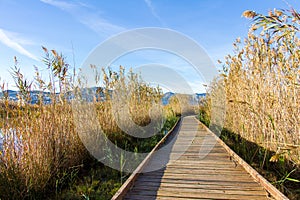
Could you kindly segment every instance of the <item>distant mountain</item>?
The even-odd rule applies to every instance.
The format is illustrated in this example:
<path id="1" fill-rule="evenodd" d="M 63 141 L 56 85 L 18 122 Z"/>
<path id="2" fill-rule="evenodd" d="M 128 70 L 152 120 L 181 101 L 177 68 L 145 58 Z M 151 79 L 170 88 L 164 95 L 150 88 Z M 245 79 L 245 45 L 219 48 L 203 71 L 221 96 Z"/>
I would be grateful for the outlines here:
<path id="1" fill-rule="evenodd" d="M 88 102 L 93 101 L 94 97 L 98 98 L 96 99 L 104 100 L 105 95 L 104 94 L 101 89 L 102 88 L 96 87 L 94 87 L 90 88 L 86 88 L 81 91 L 82 95 L 80 96 Z M 29 103 L 33 104 L 37 104 L 40 98 L 41 96 L 45 104 L 50 104 L 51 102 L 52 101 L 50 96 L 51 94 L 50 92 L 46 92 L 40 91 L 34 90 L 36 91 L 30 91 L 30 99 L 31 99 Z M 3 92 L 0 92 L 0 99 L 4 97 L 4 94 L 8 95 L 9 100 L 14 101 L 18 101 L 18 91 L 11 90 L 7 90 Z M 71 90 L 70 92 L 66 92 L 65 97 L 69 101 L 75 98 L 75 96 L 73 92 Z M 58 95 L 59 93 L 55 94 Z"/>
<path id="2" fill-rule="evenodd" d="M 81 97 L 85 100 L 89 102 L 93 101 L 95 97 L 98 101 L 105 101 L 105 95 L 103 92 L 103 88 L 99 87 L 93 87 L 91 88 L 84 88 L 81 92 Z M 50 104 L 51 102 L 50 94 L 49 92 L 37 91 L 31 91 L 30 93 L 31 99 L 30 103 L 33 104 L 37 104 L 39 100 L 39 97 L 42 96 L 44 104 Z M 7 94 L 9 99 L 13 101 L 18 101 L 18 91 L 11 90 L 7 90 L 3 92 Z M 193 95 L 191 95 L 191 104 L 197 104 L 200 99 L 204 97 L 205 97 L 206 93 L 197 93 Z M 172 97 L 176 94 L 172 92 L 168 92 L 164 94 L 161 100 L 163 105 L 167 105 L 169 102 L 171 97 Z M 75 98 L 75 97 L 74 93 L 70 91 L 65 94 L 65 98 L 70 101 L 71 100 Z M 0 99 L 3 98 L 4 94 L 0 91 Z M 112 94 L 113 90 L 110 90 L 109 92 L 111 96 Z"/>
<path id="3" fill-rule="evenodd" d="M 202 98 L 205 98 L 206 97 L 206 93 L 196 93 L 195 96 L 196 99 L 199 100 Z"/>
<path id="4" fill-rule="evenodd" d="M 31 99 L 30 103 L 33 104 L 39 103 L 38 102 L 40 94 L 43 98 L 44 103 L 47 104 L 51 103 L 50 94 L 49 92 L 35 91 L 30 91 L 30 95 Z M 11 101 L 18 101 L 18 91 L 11 90 L 7 90 L 3 92 L 0 92 L 0 98 L 3 98 L 5 93 Z"/>
<path id="5" fill-rule="evenodd" d="M 197 105 L 200 99 L 205 97 L 206 95 L 206 93 L 196 93 L 192 95 L 190 95 L 190 104 L 195 105 L 196 103 Z M 174 96 L 177 93 L 170 92 L 168 92 L 164 94 L 162 98 L 162 104 L 165 105 L 169 104 L 170 98 Z"/>
<path id="6" fill-rule="evenodd" d="M 164 94 L 162 98 L 162 104 L 165 105 L 169 104 L 169 101 L 171 97 L 175 95 L 176 94 L 172 92 L 168 92 Z"/>
<path id="7" fill-rule="evenodd" d="M 191 102 L 192 105 L 198 104 L 200 100 L 201 99 L 206 97 L 206 93 L 198 93 L 194 94 L 192 99 Z"/>

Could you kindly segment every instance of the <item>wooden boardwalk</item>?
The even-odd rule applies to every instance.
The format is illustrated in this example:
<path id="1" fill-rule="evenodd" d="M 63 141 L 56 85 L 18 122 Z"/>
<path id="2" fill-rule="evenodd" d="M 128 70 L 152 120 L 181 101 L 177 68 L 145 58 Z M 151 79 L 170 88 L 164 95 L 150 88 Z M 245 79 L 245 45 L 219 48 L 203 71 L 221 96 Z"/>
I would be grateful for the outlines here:
<path id="1" fill-rule="evenodd" d="M 168 146 L 164 152 L 156 153 L 153 151 L 150 156 L 146 159 L 124 184 L 112 199 L 130 199 L 134 200 L 167 199 L 266 199 L 288 199 L 263 178 L 253 169 L 234 153 L 221 141 L 203 125 L 196 120 L 192 115 L 183 119 L 164 141 L 164 146 Z M 151 169 L 159 169 L 154 171 Z"/>

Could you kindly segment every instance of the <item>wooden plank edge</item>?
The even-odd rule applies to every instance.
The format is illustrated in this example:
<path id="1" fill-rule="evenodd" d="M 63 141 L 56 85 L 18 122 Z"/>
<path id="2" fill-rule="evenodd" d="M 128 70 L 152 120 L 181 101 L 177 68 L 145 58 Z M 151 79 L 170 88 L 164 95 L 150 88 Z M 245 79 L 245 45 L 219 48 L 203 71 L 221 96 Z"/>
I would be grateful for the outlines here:
<path id="1" fill-rule="evenodd" d="M 287 197 L 282 193 L 274 186 L 267 180 L 261 175 L 251 166 L 238 155 L 223 141 L 214 133 L 206 126 L 195 117 L 199 124 L 203 125 L 207 131 L 211 133 L 214 136 L 221 146 L 223 146 L 233 159 L 241 165 L 257 182 L 273 197 L 278 200 L 289 200 L 289 198 Z"/>
<path id="2" fill-rule="evenodd" d="M 182 121 L 182 117 L 180 117 L 172 128 L 156 145 L 146 157 L 139 165 L 130 176 L 119 189 L 114 195 L 111 199 L 112 200 L 120 200 L 124 198 L 128 191 L 133 186 L 135 181 L 138 177 L 139 175 L 147 164 L 154 153 L 161 145 L 163 145 L 167 138 L 172 134 L 176 127 L 181 123 L 178 122 Z"/>

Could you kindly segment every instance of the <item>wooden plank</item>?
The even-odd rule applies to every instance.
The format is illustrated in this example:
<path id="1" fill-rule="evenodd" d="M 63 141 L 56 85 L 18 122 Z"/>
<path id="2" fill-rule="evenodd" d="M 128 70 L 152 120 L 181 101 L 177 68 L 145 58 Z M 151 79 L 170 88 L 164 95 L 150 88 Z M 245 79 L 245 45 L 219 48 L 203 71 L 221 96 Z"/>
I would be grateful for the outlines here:
<path id="1" fill-rule="evenodd" d="M 139 180 L 135 181 L 136 185 L 137 186 L 141 185 L 146 187 L 157 186 L 165 187 L 184 188 L 193 188 L 212 189 L 220 189 L 233 190 L 258 191 L 258 190 L 265 191 L 261 186 L 257 184 L 249 185 L 226 185 L 214 184 L 200 183 L 196 184 L 192 183 L 183 183 L 163 182 L 147 182 Z"/>
<path id="2" fill-rule="evenodd" d="M 168 170 L 167 170 L 163 172 L 151 172 L 150 176 L 153 175 L 185 175 L 189 174 L 196 175 L 194 174 L 201 175 L 205 175 L 209 174 L 222 176 L 224 175 L 239 176 L 244 175 L 244 172 L 240 171 L 236 171 L 230 170 L 232 171 L 218 170 L 219 171 L 213 170 L 208 170 L 210 169 L 204 170 L 196 170 L 190 171 L 192 170 L 176 169 L 174 168 L 172 171 Z M 146 175 L 148 174 L 144 174 L 142 175 Z M 169 167 L 168 169 L 170 169 Z"/>
<path id="3" fill-rule="evenodd" d="M 257 194 L 253 195 L 246 194 L 242 195 L 238 194 L 226 194 L 225 192 L 221 193 L 213 193 L 193 192 L 182 192 L 181 190 L 165 191 L 160 191 L 162 190 L 155 191 L 144 190 L 140 191 L 134 191 L 133 190 L 132 195 L 138 195 L 153 196 L 157 196 L 168 197 L 171 199 L 174 197 L 179 197 L 194 198 L 198 199 L 199 198 L 221 199 L 248 199 L 246 200 L 253 199 L 266 199 L 266 195 Z"/>
<path id="4" fill-rule="evenodd" d="M 267 192 L 261 188 L 256 190 L 243 190 L 243 188 L 240 189 L 242 190 L 229 190 L 226 188 L 220 188 L 222 187 L 214 188 L 208 187 L 204 188 L 196 187 L 191 188 L 189 187 L 182 187 L 181 185 L 175 186 L 177 187 L 165 185 L 163 187 L 159 185 L 160 186 L 152 186 L 146 185 L 148 186 L 141 185 L 137 185 L 135 189 L 135 190 L 144 191 L 142 190 L 153 191 L 158 191 L 171 192 L 175 190 L 186 193 L 196 193 L 215 194 L 219 194 L 238 195 L 253 195 L 253 196 L 257 195 L 266 196 L 267 194 Z"/>
<path id="5" fill-rule="evenodd" d="M 206 160 L 196 160 L 201 158 L 198 157 L 197 159 L 188 159 L 188 162 L 187 159 L 185 157 L 181 158 L 181 156 L 179 159 L 175 160 L 170 160 L 168 164 L 169 165 L 188 165 L 192 166 L 205 165 L 215 164 L 216 166 L 221 165 L 235 166 L 237 163 L 236 161 L 231 158 L 227 157 L 223 157 L 219 159 L 214 159 L 214 157 L 208 157 L 208 156 L 204 159 Z"/>
<path id="6" fill-rule="evenodd" d="M 261 186 L 255 182 L 248 182 L 250 181 L 245 182 L 239 181 L 240 182 L 232 181 L 226 181 L 218 180 L 220 181 L 214 180 L 196 180 L 178 179 L 165 179 L 167 178 L 161 179 L 150 179 L 140 178 L 142 179 L 138 179 L 138 181 L 143 182 L 149 182 L 154 183 L 158 182 L 163 183 L 184 184 L 204 185 L 214 185 L 223 186 L 242 187 L 252 187 Z"/>
<path id="7" fill-rule="evenodd" d="M 157 196 L 159 195 L 153 196 L 149 196 L 133 194 L 128 198 L 124 198 L 126 199 L 133 200 L 158 200 L 162 199 L 169 200 L 183 200 L 181 199 L 188 200 L 202 200 L 200 199 L 207 200 L 214 200 L 212 199 L 219 200 L 226 200 L 230 199 L 243 200 L 258 200 L 267 199 L 264 197 L 244 196 L 243 197 L 235 196 L 233 196 L 231 195 L 226 197 L 222 196 L 210 196 L 196 197 L 178 196 L 173 195 L 171 196 Z"/>
<path id="8" fill-rule="evenodd" d="M 215 173 L 222 174 L 227 173 L 244 174 L 244 173 L 241 168 L 220 168 L 213 168 L 215 169 L 209 168 L 200 168 L 202 169 L 196 168 L 188 168 L 183 167 L 179 168 L 177 167 L 169 166 L 165 169 L 168 169 L 164 172 L 167 173 L 168 173 L 168 170 L 172 170 L 173 173 L 180 173 L 184 172 L 185 173 L 192 173 L 190 172 L 197 173 Z"/>
<path id="9" fill-rule="evenodd" d="M 198 177 L 183 177 L 185 176 L 179 177 L 165 176 L 161 177 L 157 176 L 144 176 L 139 180 L 146 180 L 146 179 L 150 181 L 161 181 L 166 180 L 176 182 L 182 181 L 182 182 L 186 181 L 202 182 L 218 182 L 224 184 L 242 184 L 247 183 L 245 184 L 251 183 L 255 183 L 252 179 L 244 178 L 246 177 L 242 178 L 238 179 L 238 178 L 225 179 L 219 176 L 214 176 L 206 175 L 208 176 Z"/>
<path id="10" fill-rule="evenodd" d="M 248 180 L 253 181 L 252 177 L 251 175 L 245 176 L 245 173 L 243 176 L 239 175 L 233 176 L 230 174 L 219 174 L 215 173 L 207 174 L 202 173 L 198 174 L 194 173 L 177 173 L 169 172 L 167 173 L 157 173 L 143 174 L 143 176 L 148 177 L 152 177 L 171 178 L 177 178 L 196 179 L 200 179 L 200 180 L 204 179 L 211 180 L 211 179 L 216 180 L 214 179 L 221 180 L 229 180 L 227 179 L 234 180 Z"/>

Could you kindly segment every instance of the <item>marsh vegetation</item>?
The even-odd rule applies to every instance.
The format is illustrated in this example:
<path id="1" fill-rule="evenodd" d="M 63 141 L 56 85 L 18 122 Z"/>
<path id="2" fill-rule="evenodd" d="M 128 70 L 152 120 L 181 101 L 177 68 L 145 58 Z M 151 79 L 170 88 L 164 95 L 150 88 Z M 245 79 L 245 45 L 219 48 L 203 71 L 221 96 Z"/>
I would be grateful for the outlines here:
<path id="1" fill-rule="evenodd" d="M 223 131 L 221 137 L 245 159 L 257 169 L 266 175 L 269 180 L 292 199 L 299 198 L 300 175 L 299 171 L 300 159 L 300 102 L 299 98 L 300 94 L 300 69 L 299 65 L 300 57 L 300 41 L 299 37 L 300 17 L 299 13 L 295 10 L 275 10 L 266 15 L 259 14 L 252 11 L 245 11 L 243 15 L 253 20 L 253 24 L 244 40 L 238 38 L 233 45 L 234 49 L 234 54 L 226 56 L 225 60 L 222 64 L 223 70 L 219 77 L 209 86 L 206 100 L 202 105 L 199 117 L 201 121 L 209 125 L 210 113 L 212 106 L 211 99 L 218 95 L 218 88 L 225 85 L 226 103 L 226 118 Z"/>

